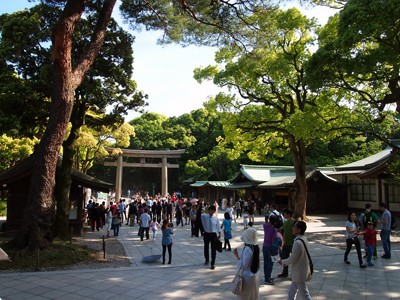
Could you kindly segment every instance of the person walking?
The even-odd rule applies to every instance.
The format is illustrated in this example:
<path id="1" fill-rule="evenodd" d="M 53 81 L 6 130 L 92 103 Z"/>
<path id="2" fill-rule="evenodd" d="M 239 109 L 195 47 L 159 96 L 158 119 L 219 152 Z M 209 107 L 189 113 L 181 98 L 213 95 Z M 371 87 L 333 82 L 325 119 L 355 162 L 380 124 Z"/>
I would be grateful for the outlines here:
<path id="1" fill-rule="evenodd" d="M 296 221 L 293 217 L 293 213 L 290 209 L 286 209 L 283 211 L 283 215 L 285 219 L 281 232 L 283 236 L 283 238 L 284 244 L 282 248 L 281 259 L 287 259 L 290 255 L 292 248 L 294 240 L 294 235 L 293 237 L 292 229 Z M 288 266 L 284 266 L 283 269 L 282 273 L 281 273 L 276 277 L 283 278 L 288 277 L 289 272 L 288 271 Z"/>
<path id="2" fill-rule="evenodd" d="M 144 211 L 145 212 L 140 215 L 140 235 L 141 241 L 143 241 L 144 235 L 145 231 L 146 233 L 146 238 L 148 241 L 149 237 L 149 228 L 151 220 L 151 218 L 148 212 L 147 208 L 145 208 Z"/>
<path id="3" fill-rule="evenodd" d="M 292 228 L 292 232 L 295 237 L 292 249 L 292 252 L 288 259 L 280 260 L 279 259 L 278 263 L 285 267 L 285 266 L 292 265 L 292 278 L 291 276 L 292 283 L 289 289 L 287 299 L 291 300 L 295 299 L 297 293 L 298 294 L 302 295 L 302 299 L 310 300 L 312 299 L 309 292 L 306 282 L 310 281 L 312 276 L 311 272 L 309 259 L 307 254 L 308 244 L 306 237 L 304 235 L 307 227 L 305 221 L 297 221 Z"/>
<path id="4" fill-rule="evenodd" d="M 390 212 L 387 208 L 387 206 L 385 203 L 381 203 L 380 202 L 379 207 L 382 212 L 381 223 L 381 228 L 380 235 L 384 251 L 382 258 L 386 259 L 390 259 L 391 257 L 391 243 L 390 239 L 391 229 L 391 219 L 392 217 Z"/>
<path id="5" fill-rule="evenodd" d="M 108 209 L 107 207 L 106 212 L 106 219 L 105 221 L 106 223 L 107 237 L 110 237 L 110 232 L 112 228 L 112 221 L 113 219 L 112 212 L 109 207 Z"/>
<path id="6" fill-rule="evenodd" d="M 204 230 L 204 234 L 203 238 L 204 242 L 204 249 L 205 265 L 209 265 L 209 249 L 211 244 L 211 270 L 215 270 L 216 254 L 216 245 L 217 241 L 221 236 L 221 231 L 219 219 L 215 215 L 216 207 L 212 205 L 208 207 L 208 214 L 201 214 L 201 220 Z"/>
<path id="7" fill-rule="evenodd" d="M 113 230 L 114 232 L 114 236 L 118 236 L 119 234 L 119 229 L 121 225 L 121 215 L 119 211 L 117 209 L 117 213 L 113 216 L 112 223 Z"/>
<path id="8" fill-rule="evenodd" d="M 151 228 L 153 233 L 152 239 L 155 240 L 157 233 L 158 229 L 160 226 L 161 225 L 157 222 L 156 217 L 153 217 L 153 219 L 150 225 Z"/>
<path id="9" fill-rule="evenodd" d="M 198 231 L 199 231 L 198 229 L 196 234 L 196 213 L 197 207 L 195 203 L 194 206 L 193 204 L 189 213 L 190 217 L 191 231 L 191 237 L 195 236 L 198 237 Z"/>
<path id="10" fill-rule="evenodd" d="M 162 264 L 165 264 L 165 257 L 167 247 L 168 249 L 168 253 L 169 257 L 168 264 L 171 264 L 172 258 L 172 240 L 171 236 L 173 233 L 173 224 L 168 222 L 168 219 L 164 219 L 162 225 L 161 229 L 162 233 Z"/>
<path id="11" fill-rule="evenodd" d="M 249 222 L 252 222 L 254 225 L 254 215 L 256 210 L 254 201 L 252 201 L 249 203 L 248 210 L 249 218 Z"/>
<path id="12" fill-rule="evenodd" d="M 344 261 L 346 264 L 350 264 L 350 261 L 348 259 L 348 255 L 351 250 L 353 244 L 355 245 L 359 262 L 359 264 L 360 268 L 364 268 L 367 266 L 363 264 L 360 242 L 358 236 L 360 228 L 360 224 L 359 223 L 358 225 L 356 213 L 352 212 L 348 214 L 348 219 L 345 224 L 346 228 L 347 237 L 346 240 L 346 250 L 344 256 Z"/>
<path id="13" fill-rule="evenodd" d="M 236 218 L 238 218 L 242 216 L 242 212 L 241 201 L 237 200 L 239 201 L 236 201 L 235 205 L 236 211 Z"/>
<path id="14" fill-rule="evenodd" d="M 237 268 L 242 277 L 242 288 L 239 294 L 239 299 L 246 300 L 259 300 L 259 281 L 258 272 L 260 263 L 259 254 L 260 252 L 258 244 L 257 235 L 257 231 L 253 228 L 250 227 L 242 233 L 241 239 L 244 244 L 244 248 L 239 251 L 238 248 L 234 249 L 233 253 L 238 260 Z"/>
<path id="15" fill-rule="evenodd" d="M 232 223 L 231 216 L 229 212 L 225 212 L 224 215 L 224 219 L 220 228 L 224 230 L 224 245 L 223 249 L 227 249 L 227 251 L 231 251 L 230 239 L 232 238 Z M 228 250 L 227 248 L 228 246 Z"/>
<path id="16" fill-rule="evenodd" d="M 229 202 L 227 203 L 227 207 L 225 211 L 225 212 L 229 213 L 231 221 L 232 220 L 234 220 L 235 224 L 236 222 L 235 213 L 233 208 L 231 206 Z"/>
<path id="17" fill-rule="evenodd" d="M 274 285 L 274 281 L 271 276 L 273 266 L 272 255 L 275 253 L 272 253 L 272 243 L 276 240 L 277 234 L 277 230 L 274 225 L 276 223 L 277 217 L 274 215 L 268 218 L 265 218 L 265 223 L 263 224 L 264 234 L 263 250 L 264 268 L 264 283 L 268 285 Z"/>
<path id="18" fill-rule="evenodd" d="M 202 223 L 201 215 L 205 212 L 205 210 L 202 204 L 200 203 L 196 211 L 195 231 L 195 236 L 198 237 L 199 235 L 204 236 L 204 229 Z"/>

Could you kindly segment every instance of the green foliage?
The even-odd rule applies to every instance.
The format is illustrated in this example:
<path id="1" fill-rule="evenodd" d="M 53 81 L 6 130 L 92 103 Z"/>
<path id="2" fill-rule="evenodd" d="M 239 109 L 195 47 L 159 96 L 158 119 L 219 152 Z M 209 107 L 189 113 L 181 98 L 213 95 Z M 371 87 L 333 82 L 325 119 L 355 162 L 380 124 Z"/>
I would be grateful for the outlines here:
<path id="1" fill-rule="evenodd" d="M 389 165 L 388 166 L 389 173 L 391 174 L 392 178 L 391 177 L 392 182 L 396 184 L 400 184 L 400 160 L 399 149 L 396 149 L 393 154 L 393 158 Z"/>
<path id="2" fill-rule="evenodd" d="M 7 198 L 4 198 L 0 196 L 0 216 L 6 216 L 7 214 Z"/>
<path id="3" fill-rule="evenodd" d="M 129 146 L 131 137 L 135 135 L 134 129 L 129 123 L 125 123 L 117 127 L 103 126 L 95 130 L 86 126 L 82 126 L 77 139 L 74 144 L 74 148 L 76 152 L 74 163 L 75 168 L 85 173 L 91 168 L 96 161 L 103 162 L 105 157 L 110 155 L 106 148 L 109 147 L 116 147 L 116 149 L 112 155 L 118 155 L 120 152 L 118 148 L 126 148 Z"/>
<path id="4" fill-rule="evenodd" d="M 232 2 L 218 0 L 214 1 L 205 1 L 201 0 L 189 1 L 170 1 L 166 0 L 150 1 L 140 1 L 122 0 L 120 8 L 123 16 L 126 18 L 133 29 L 162 30 L 163 34 L 160 40 L 161 43 L 179 42 L 185 44 L 198 44 L 219 45 L 230 40 L 240 40 L 241 36 L 238 29 L 244 26 L 251 26 L 249 20 L 245 20 L 246 16 L 250 15 L 259 9 L 269 9 L 273 6 L 270 1 L 256 0 L 248 0 Z"/>
<path id="5" fill-rule="evenodd" d="M 28 11 L 27 10 L 0 16 L 0 31 L 1 35 L 0 46 L 0 64 L 1 68 L 0 77 L 0 132 L 15 136 L 27 135 L 31 137 L 43 134 L 45 124 L 47 120 L 51 91 L 51 76 L 50 72 L 51 64 L 49 52 L 50 31 L 49 22 L 55 22 L 54 14 L 43 5 L 39 5 Z"/>
<path id="6" fill-rule="evenodd" d="M 26 137 L 22 138 L 14 138 L 10 137 L 3 133 L 0 137 L 0 173 L 12 167 L 19 161 L 21 161 L 28 157 L 33 153 L 34 145 L 40 141 L 35 138 L 31 139 Z"/>
<path id="7" fill-rule="evenodd" d="M 51 3 L 50 5 L 40 4 L 28 10 L 0 16 L 0 28 L 1 32 L 0 49 L 0 65 L 5 66 L 0 75 L 0 133 L 6 133 L 14 137 L 26 136 L 31 137 L 41 137 L 48 119 L 53 78 L 51 68 L 51 49 L 50 38 L 52 29 L 62 11 Z M 133 54 L 132 45 L 135 39 L 112 19 L 108 26 L 104 44 L 92 67 L 87 73 L 81 85 L 75 92 L 75 100 L 74 111 L 70 120 L 73 130 L 78 130 L 82 124 L 86 124 L 76 150 L 75 167 L 85 172 L 91 167 L 98 154 L 103 157 L 105 152 L 101 137 L 93 138 L 93 132 L 107 134 L 113 130 L 112 134 L 122 148 L 129 145 L 130 128 L 127 133 L 120 130 L 125 128 L 123 116 L 129 110 L 140 110 L 145 104 L 146 95 L 136 89 L 136 83 L 131 79 L 132 75 Z M 94 25 L 96 13 L 95 7 L 90 7 L 85 18 L 81 19 L 75 32 L 72 60 L 75 65 L 79 58 L 87 49 Z M 5 165 L 0 168 L 7 168 L 13 165 L 11 157 L 3 160 Z M 16 147 L 13 151 L 18 152 L 20 147 Z M 84 140 L 88 144 L 81 144 Z M 9 155 L 5 151 L 3 155 Z M 89 132 L 89 136 L 84 135 Z"/>
<path id="8" fill-rule="evenodd" d="M 230 45 L 222 48 L 217 55 L 219 66 L 212 66 L 196 70 L 196 77 L 199 81 L 212 78 L 218 86 L 226 86 L 237 91 L 240 98 L 230 95 L 219 94 L 213 101 L 215 108 L 222 113 L 221 118 L 224 128 L 225 138 L 220 140 L 229 148 L 230 158 L 238 158 L 244 151 L 251 160 L 261 162 L 271 161 L 271 156 L 277 158 L 286 156 L 289 147 L 288 140 L 289 136 L 308 145 L 335 138 L 338 134 L 333 128 L 337 127 L 350 112 L 337 105 L 340 100 L 335 97 L 335 91 L 328 90 L 323 93 L 311 93 L 304 77 L 304 67 L 311 55 L 310 49 L 314 41 L 313 36 L 318 27 L 313 20 L 309 20 L 296 9 L 290 9 L 286 11 L 278 10 L 271 12 L 259 12 L 252 17 L 252 22 L 258 22 L 258 27 L 266 30 L 245 32 L 248 42 L 252 46 L 251 51 L 242 50 L 236 45 Z"/>
<path id="9" fill-rule="evenodd" d="M 208 109 L 201 109 L 176 117 L 168 118 L 159 114 L 151 113 L 145 114 L 129 123 L 134 126 L 136 135 L 132 139 L 130 147 L 134 149 L 168 150 L 185 149 L 185 153 L 183 159 L 186 162 L 185 167 L 185 178 L 192 178 L 198 180 L 225 180 L 233 175 L 237 170 L 237 161 L 229 159 L 226 149 L 218 145 L 217 140 L 223 133 L 219 115 Z"/>
<path id="10" fill-rule="evenodd" d="M 0 133 L 8 133 L 13 136 L 35 136 L 40 138 L 43 132 L 49 116 L 49 105 L 52 93 L 51 45 L 50 41 L 52 29 L 62 11 L 52 3 L 48 5 L 42 3 L 28 10 L 0 16 L 0 63 L 2 70 L 0 77 Z M 81 109 L 79 122 L 92 126 L 111 125 L 115 123 L 120 124 L 124 123 L 123 116 L 130 110 L 140 110 L 145 104 L 146 95 L 137 90 L 135 81 L 131 80 L 132 74 L 133 54 L 132 45 L 135 39 L 130 34 L 122 29 L 115 21 L 111 20 L 107 29 L 103 46 L 92 67 L 87 73 L 81 85 L 75 92 L 75 106 Z M 89 7 L 86 16 L 79 21 L 74 34 L 74 46 L 72 54 L 72 64 L 76 64 L 82 54 L 86 53 L 95 23 L 96 7 Z M 85 114 L 88 109 L 104 117 L 92 119 L 90 115 L 83 121 Z"/>
<path id="11" fill-rule="evenodd" d="M 379 114 L 391 108 L 392 104 L 396 105 L 396 109 L 400 112 L 399 97 L 399 67 L 400 43 L 398 25 L 400 18 L 400 2 L 396 0 L 381 1 L 377 0 L 367 1 L 349 0 L 340 12 L 332 18 L 319 34 L 320 47 L 311 60 L 307 69 L 307 73 L 314 88 L 333 87 L 342 89 L 348 94 L 347 98 L 360 102 L 365 106 L 370 106 L 377 118 L 384 118 Z"/>

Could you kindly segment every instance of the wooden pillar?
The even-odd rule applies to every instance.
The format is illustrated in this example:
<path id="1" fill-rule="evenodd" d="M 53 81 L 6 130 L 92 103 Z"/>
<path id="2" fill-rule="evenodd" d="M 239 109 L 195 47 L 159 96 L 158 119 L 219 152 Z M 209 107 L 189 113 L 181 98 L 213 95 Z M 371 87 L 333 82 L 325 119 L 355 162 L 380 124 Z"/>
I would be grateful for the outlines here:
<path id="1" fill-rule="evenodd" d="M 122 155 L 118 157 L 117 164 L 116 178 L 115 191 L 115 202 L 118 203 L 121 197 L 122 182 L 123 166 L 123 157 Z"/>
<path id="2" fill-rule="evenodd" d="M 164 157 L 162 157 L 162 168 L 161 185 L 162 187 L 161 192 L 162 196 L 166 196 L 168 193 L 168 170 L 167 163 L 167 159 L 164 155 Z"/>

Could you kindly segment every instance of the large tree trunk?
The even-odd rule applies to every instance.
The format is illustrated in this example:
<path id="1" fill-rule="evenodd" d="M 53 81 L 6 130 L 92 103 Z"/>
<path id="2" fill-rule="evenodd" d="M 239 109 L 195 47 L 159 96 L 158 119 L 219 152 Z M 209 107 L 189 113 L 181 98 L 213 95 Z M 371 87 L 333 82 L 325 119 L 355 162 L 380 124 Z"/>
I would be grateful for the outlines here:
<path id="1" fill-rule="evenodd" d="M 70 203 L 70 190 L 72 181 L 71 177 L 71 173 L 73 166 L 73 161 L 75 152 L 73 145 L 78 137 L 80 127 L 84 124 L 85 106 L 84 101 L 81 101 L 79 93 L 75 93 L 75 102 L 70 121 L 72 125 L 70 133 L 68 137 L 63 144 L 63 155 L 61 167 L 56 171 L 56 184 L 54 193 L 56 202 L 56 214 L 54 231 L 54 235 L 59 238 L 64 240 L 68 240 L 70 236 L 69 221 L 69 216 L 71 204 Z"/>
<path id="2" fill-rule="evenodd" d="M 294 182 L 295 186 L 296 193 L 294 210 L 294 214 L 295 218 L 299 218 L 303 220 L 307 219 L 306 215 L 306 211 L 308 192 L 306 178 L 306 152 L 304 143 L 302 140 L 296 141 L 294 137 L 290 135 L 289 140 L 289 144 L 293 160 L 294 167 L 296 178 Z"/>
<path id="3" fill-rule="evenodd" d="M 104 40 L 105 31 L 110 19 L 116 0 L 105 0 L 92 36 L 90 45 L 73 70 L 71 63 L 71 55 L 73 36 L 76 24 L 80 19 L 86 4 L 87 0 L 68 0 L 63 12 L 53 31 L 52 47 L 53 77 L 53 95 L 49 121 L 45 132 L 35 152 L 35 159 L 29 195 L 24 212 L 23 226 L 13 241 L 21 248 L 29 245 L 32 249 L 45 247 L 48 242 L 52 240 L 52 228 L 54 221 L 54 208 L 53 193 L 55 182 L 55 174 L 59 151 L 65 136 L 73 105 L 73 93 L 80 84 L 84 75 L 92 64 L 99 51 Z"/>

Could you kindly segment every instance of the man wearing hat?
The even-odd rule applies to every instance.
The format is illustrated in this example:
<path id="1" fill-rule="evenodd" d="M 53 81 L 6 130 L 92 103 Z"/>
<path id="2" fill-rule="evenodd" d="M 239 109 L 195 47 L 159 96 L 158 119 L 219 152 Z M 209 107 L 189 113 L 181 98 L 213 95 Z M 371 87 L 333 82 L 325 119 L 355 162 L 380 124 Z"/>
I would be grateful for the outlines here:
<path id="1" fill-rule="evenodd" d="M 258 300 L 259 292 L 259 279 L 257 273 L 259 269 L 259 252 L 260 252 L 258 244 L 257 236 L 257 232 L 254 228 L 250 227 L 242 233 L 241 239 L 244 244 L 244 248 L 239 252 L 237 248 L 232 252 L 239 261 L 237 267 L 242 276 L 242 289 L 239 295 L 240 299 L 253 300 Z"/>

